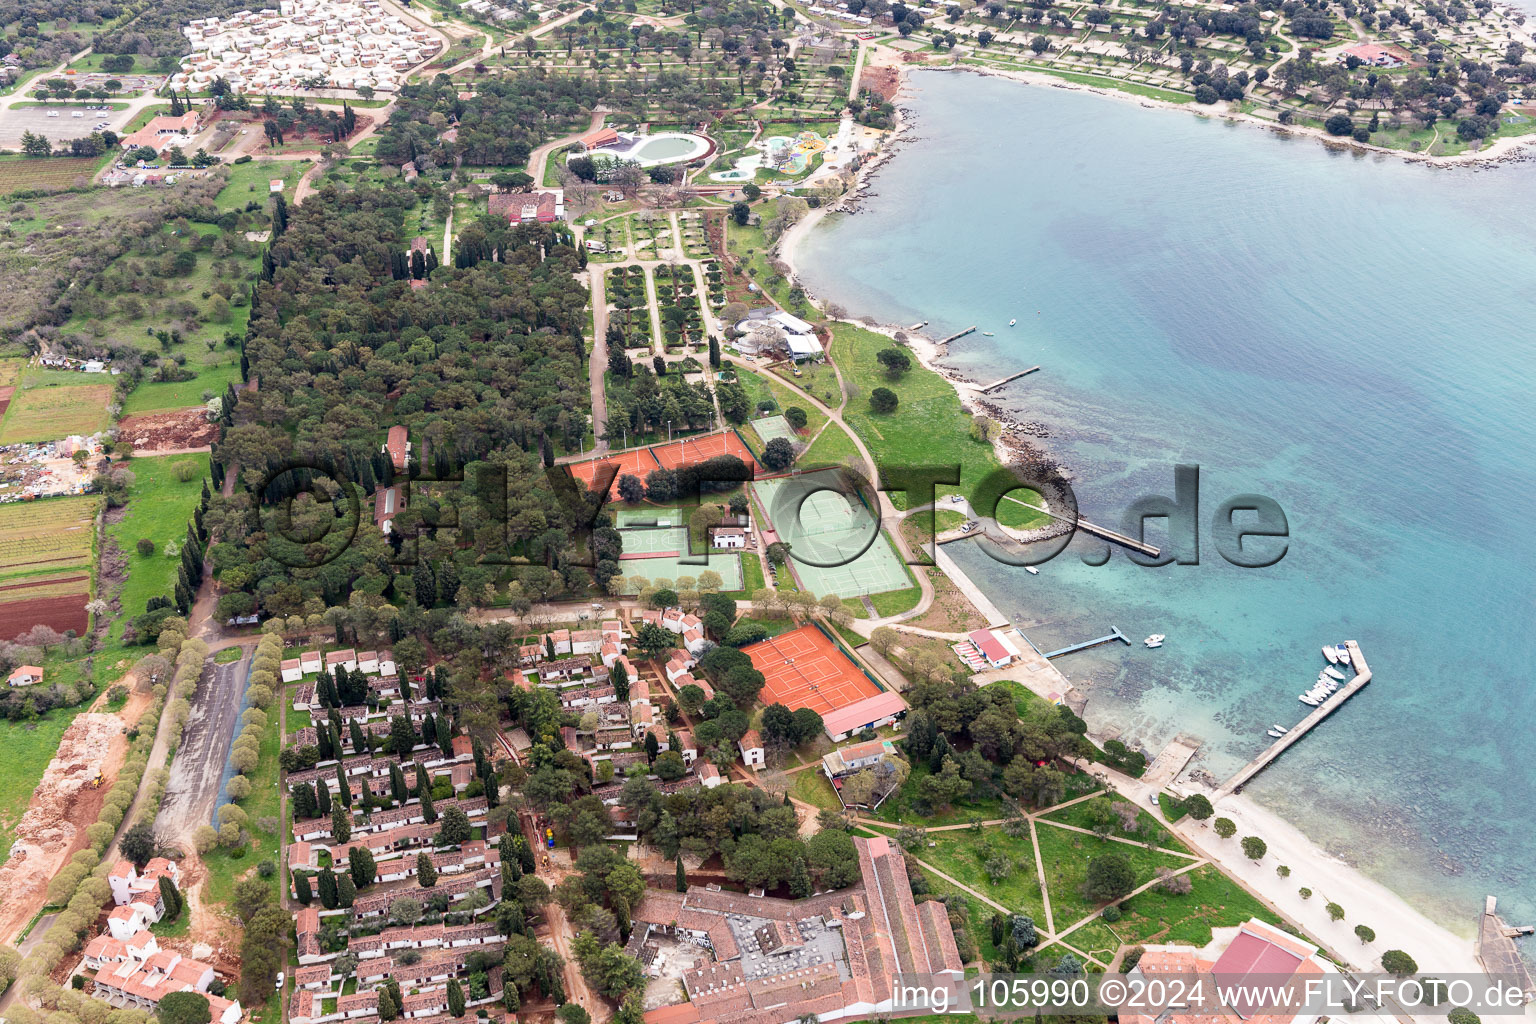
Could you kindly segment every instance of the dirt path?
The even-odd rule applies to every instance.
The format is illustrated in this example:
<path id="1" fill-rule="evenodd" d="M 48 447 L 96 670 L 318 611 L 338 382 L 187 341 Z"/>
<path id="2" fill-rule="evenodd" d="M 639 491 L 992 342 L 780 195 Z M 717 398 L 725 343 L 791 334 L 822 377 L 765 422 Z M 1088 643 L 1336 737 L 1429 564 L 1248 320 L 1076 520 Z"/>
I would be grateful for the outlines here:
<path id="1" fill-rule="evenodd" d="M 128 746 L 123 720 L 116 715 L 86 712 L 77 716 L 62 736 L 55 756 L 48 766 L 25 814 L 17 825 L 9 858 L 0 869 L 0 938 L 10 942 L 42 908 L 46 899 L 47 883 L 73 853 L 88 846 L 87 828 L 97 820 L 107 792 L 124 762 Z M 100 785 L 91 785 L 98 768 L 103 776 Z"/>
<path id="2" fill-rule="evenodd" d="M 155 824 L 159 842 L 193 852 L 192 835 L 200 825 L 211 824 L 222 785 L 222 778 L 239 717 L 242 694 L 254 646 L 253 640 L 239 661 L 221 665 L 213 664 L 211 656 L 200 679 L 180 746 L 171 765 L 165 793 Z"/>

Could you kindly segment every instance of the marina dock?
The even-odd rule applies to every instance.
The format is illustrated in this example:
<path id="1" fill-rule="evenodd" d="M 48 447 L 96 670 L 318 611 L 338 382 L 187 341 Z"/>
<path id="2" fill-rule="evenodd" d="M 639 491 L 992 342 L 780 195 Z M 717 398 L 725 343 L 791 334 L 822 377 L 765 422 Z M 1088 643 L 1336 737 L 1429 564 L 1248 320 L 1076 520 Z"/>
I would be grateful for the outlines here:
<path id="1" fill-rule="evenodd" d="M 1128 645 L 1131 641 L 1115 626 L 1112 633 L 1107 635 L 1044 654 L 1044 658 L 1049 661 L 1058 657 L 1088 649 L 1111 642 L 1119 641 Z"/>
<path id="2" fill-rule="evenodd" d="M 1520 986 L 1529 999 L 1536 996 L 1536 986 L 1514 941 L 1516 935 L 1533 933 L 1530 926 L 1510 927 L 1497 916 L 1496 896 L 1486 896 L 1484 911 L 1480 919 L 1476 950 L 1477 958 L 1490 976 L 1505 976 Z"/>
<path id="3" fill-rule="evenodd" d="M 1346 642 L 1350 655 L 1350 663 L 1357 673 L 1343 688 L 1333 695 L 1226 781 L 1212 797 L 1213 802 L 1240 791 L 1244 785 L 1276 759 L 1371 681 L 1371 672 L 1355 640 Z"/>
<path id="4" fill-rule="evenodd" d="M 985 394 L 997 389 L 1019 378 L 1040 370 L 1042 366 L 1036 365 L 1004 377 L 978 388 L 978 393 Z"/>

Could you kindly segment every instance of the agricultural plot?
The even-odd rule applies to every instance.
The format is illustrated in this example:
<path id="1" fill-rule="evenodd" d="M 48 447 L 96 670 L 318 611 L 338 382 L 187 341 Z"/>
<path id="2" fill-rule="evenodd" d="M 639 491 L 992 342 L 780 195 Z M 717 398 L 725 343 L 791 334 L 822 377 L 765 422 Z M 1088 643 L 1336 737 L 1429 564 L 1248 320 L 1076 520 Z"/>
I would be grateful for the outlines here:
<path id="1" fill-rule="evenodd" d="M 93 557 L 94 520 L 101 500 L 93 496 L 76 496 L 0 505 L 0 638 L 12 638 L 37 624 L 47 625 L 61 632 L 72 629 L 83 633 L 89 620 L 84 607 L 90 597 Z"/>
<path id="2" fill-rule="evenodd" d="M 31 387 L 19 391 L 13 398 L 0 425 L 0 444 L 54 440 L 74 435 L 90 435 L 106 429 L 110 421 L 107 407 L 112 395 L 112 386 L 107 384 Z"/>
<path id="3" fill-rule="evenodd" d="M 72 188 L 88 183 L 102 163 L 101 157 L 55 158 L 0 157 L 0 196 L 24 190 L 48 190 Z"/>

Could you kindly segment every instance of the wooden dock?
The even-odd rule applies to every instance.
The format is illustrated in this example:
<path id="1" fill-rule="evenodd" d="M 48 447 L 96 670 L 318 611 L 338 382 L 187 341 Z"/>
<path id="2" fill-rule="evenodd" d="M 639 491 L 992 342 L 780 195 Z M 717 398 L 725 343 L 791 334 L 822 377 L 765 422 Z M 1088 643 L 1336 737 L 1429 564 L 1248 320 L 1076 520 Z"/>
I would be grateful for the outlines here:
<path id="1" fill-rule="evenodd" d="M 1346 643 L 1351 657 L 1351 665 L 1357 673 L 1343 688 L 1333 695 L 1226 781 L 1212 797 L 1213 801 L 1241 791 L 1242 787 L 1277 758 L 1371 681 L 1371 672 L 1355 640 Z"/>
<path id="2" fill-rule="evenodd" d="M 1529 926 L 1509 927 L 1498 917 L 1496 897 L 1486 896 L 1484 911 L 1480 919 L 1476 950 L 1477 957 L 1490 976 L 1505 976 L 1518 984 L 1529 999 L 1536 996 L 1536 986 L 1514 941 L 1515 934 L 1530 934 Z"/>
<path id="3" fill-rule="evenodd" d="M 940 346 L 944 346 L 953 341 L 977 331 L 977 326 L 973 325 L 963 330 L 944 338 L 936 343 Z"/>
<path id="4" fill-rule="evenodd" d="M 1036 365 L 1015 373 L 978 388 L 978 393 L 985 394 L 997 389 L 1017 379 L 1040 370 L 1042 366 Z"/>
<path id="5" fill-rule="evenodd" d="M 908 327 L 906 330 L 914 332 L 920 330 L 930 322 L 925 320 L 916 323 Z"/>

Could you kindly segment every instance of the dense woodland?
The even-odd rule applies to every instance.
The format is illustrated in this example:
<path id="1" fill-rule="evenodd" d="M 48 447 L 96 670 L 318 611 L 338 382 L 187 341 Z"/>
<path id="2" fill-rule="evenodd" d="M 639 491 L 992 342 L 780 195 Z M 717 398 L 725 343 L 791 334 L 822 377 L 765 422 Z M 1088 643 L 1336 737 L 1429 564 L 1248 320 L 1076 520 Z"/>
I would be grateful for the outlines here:
<path id="1" fill-rule="evenodd" d="M 596 82 L 582 78 L 524 75 L 502 80 L 477 81 L 473 98 L 460 100 L 460 86 L 441 74 L 427 84 L 403 86 L 398 105 L 379 137 L 377 153 L 381 162 L 398 164 L 415 160 L 422 171 L 438 166 L 453 166 L 457 158 L 474 165 L 502 165 L 522 169 L 536 145 L 579 124 L 584 128 L 592 107 L 603 97 Z M 458 125 L 457 141 L 446 142 L 439 138 L 452 122 Z"/>
<path id="2" fill-rule="evenodd" d="M 293 514 L 257 515 L 247 494 L 216 501 L 209 518 L 220 540 L 210 551 L 224 589 L 247 594 L 268 614 L 292 615 L 343 602 L 352 589 L 386 597 L 411 596 L 421 605 L 479 598 L 489 574 L 474 562 L 530 558 L 555 573 L 550 587 L 582 585 L 586 552 L 572 549 L 576 516 L 543 472 L 558 445 L 574 449 L 583 438 L 588 401 L 582 332 L 587 294 L 574 276 L 583 262 L 564 230 L 540 225 L 509 229 L 490 220 L 476 227 L 485 257 L 467 267 L 440 267 L 428 288 L 414 290 L 396 276 L 409 241 L 402 216 L 418 199 L 411 189 L 342 191 L 332 185 L 277 221 L 287 225 L 270 248 L 255 296 L 244 358 L 255 389 L 242 393 L 232 425 L 215 453 L 220 469 L 239 466 L 243 484 L 258 484 L 267 513 L 307 486 L 304 472 L 283 472 L 296 463 L 321 467 L 318 473 L 356 486 L 332 491 L 336 504 L 295 501 Z M 431 527 L 445 505 L 457 512 L 439 534 L 403 543 L 400 528 L 391 547 L 372 525 L 372 492 L 392 471 L 379 449 L 382 428 L 395 422 L 408 426 L 425 474 L 465 484 L 416 485 L 411 515 Z M 323 544 L 305 529 L 339 522 L 357 525 L 330 533 Z M 412 574 L 408 590 L 396 585 L 399 573 Z M 241 601 L 227 597 L 225 612 L 237 612 Z"/>

